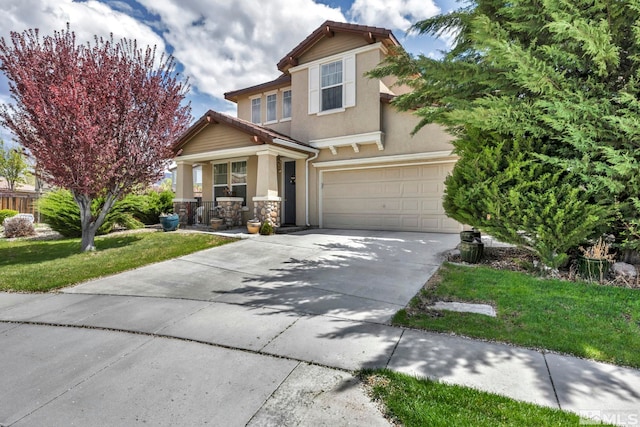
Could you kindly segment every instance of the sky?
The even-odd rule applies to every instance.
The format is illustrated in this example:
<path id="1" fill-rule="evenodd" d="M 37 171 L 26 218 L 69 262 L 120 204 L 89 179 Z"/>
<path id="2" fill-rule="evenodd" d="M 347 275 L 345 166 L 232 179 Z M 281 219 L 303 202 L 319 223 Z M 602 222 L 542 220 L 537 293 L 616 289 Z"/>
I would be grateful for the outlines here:
<path id="1" fill-rule="evenodd" d="M 278 77 L 277 62 L 323 22 L 329 20 L 389 28 L 410 53 L 436 57 L 449 46 L 447 37 L 437 39 L 422 35 L 407 34 L 407 29 L 417 21 L 459 8 L 463 5 L 455 0 L 80 0 L 0 0 L 0 37 L 8 39 L 11 31 L 21 32 L 31 28 L 38 28 L 43 36 L 65 28 L 68 22 L 80 41 L 90 41 L 95 36 L 135 39 L 139 46 L 155 45 L 159 51 L 172 54 L 178 62 L 178 71 L 189 80 L 190 90 L 187 100 L 191 102 L 194 121 L 210 109 L 233 115 L 237 114 L 234 103 L 224 100 L 223 93 L 270 81 Z M 0 72 L 0 103 L 12 103 L 6 78 Z M 9 143 L 14 139 L 7 129 L 0 127 L 0 138 Z"/>

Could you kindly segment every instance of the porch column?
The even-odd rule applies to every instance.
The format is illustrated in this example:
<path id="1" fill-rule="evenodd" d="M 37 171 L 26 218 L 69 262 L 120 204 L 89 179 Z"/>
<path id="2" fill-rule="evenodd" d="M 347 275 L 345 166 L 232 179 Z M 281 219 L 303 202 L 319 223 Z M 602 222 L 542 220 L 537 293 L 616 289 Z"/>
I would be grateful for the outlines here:
<path id="1" fill-rule="evenodd" d="M 213 201 L 213 168 L 211 163 L 201 163 L 202 175 L 202 202 L 209 202 Z"/>
<path id="2" fill-rule="evenodd" d="M 176 196 L 173 203 L 174 207 L 174 213 L 179 215 L 181 224 L 185 225 L 189 223 L 190 203 L 195 202 L 193 191 L 193 167 L 192 163 L 181 161 L 177 161 L 177 170 L 176 177 L 177 181 L 176 186 Z"/>
<path id="3" fill-rule="evenodd" d="M 256 193 L 256 197 L 253 197 L 254 207 L 254 217 L 259 219 L 262 222 L 268 221 L 273 227 L 280 227 L 280 213 L 281 197 L 278 196 L 277 153 L 269 150 L 264 150 L 256 153 L 258 157 Z"/>
<path id="4" fill-rule="evenodd" d="M 257 176 L 256 196 L 269 197 L 278 197 L 277 160 L 277 154 L 269 150 L 265 150 L 256 153 L 258 157 Z"/>
<path id="5" fill-rule="evenodd" d="M 194 200 L 193 191 L 193 167 L 192 163 L 182 162 L 184 161 L 177 161 L 177 172 L 176 176 L 177 180 L 176 187 L 176 200 L 181 200 L 188 199 L 189 201 Z"/>

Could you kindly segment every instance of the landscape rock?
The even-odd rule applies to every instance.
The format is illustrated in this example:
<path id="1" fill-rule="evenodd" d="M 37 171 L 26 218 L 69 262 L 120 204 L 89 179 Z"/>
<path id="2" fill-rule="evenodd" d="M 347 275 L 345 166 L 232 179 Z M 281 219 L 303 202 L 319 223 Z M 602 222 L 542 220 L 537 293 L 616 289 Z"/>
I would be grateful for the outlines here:
<path id="1" fill-rule="evenodd" d="M 473 313 L 486 315 L 492 317 L 496 317 L 496 313 L 494 308 L 487 304 L 462 303 L 458 302 L 449 302 L 437 301 L 431 308 L 437 310 L 447 310 L 451 311 Z"/>
<path id="2" fill-rule="evenodd" d="M 611 270 L 616 277 L 620 277 L 632 279 L 635 279 L 637 275 L 637 271 L 636 267 L 630 264 L 623 262 L 615 262 L 612 267 Z"/>

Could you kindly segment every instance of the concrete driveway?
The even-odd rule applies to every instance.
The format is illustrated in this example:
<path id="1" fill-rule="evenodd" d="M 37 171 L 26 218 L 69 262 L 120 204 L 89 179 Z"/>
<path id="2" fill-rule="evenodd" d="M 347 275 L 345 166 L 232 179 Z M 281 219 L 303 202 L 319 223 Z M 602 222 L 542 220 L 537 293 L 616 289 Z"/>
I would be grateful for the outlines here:
<path id="1" fill-rule="evenodd" d="M 355 232 L 315 230 L 297 234 L 265 237 L 261 236 L 82 284 L 59 293 L 39 294 L 0 293 L 0 426 L 136 425 L 299 426 L 389 425 L 350 372 L 362 368 L 385 367 L 406 373 L 468 386 L 551 407 L 561 408 L 624 425 L 640 417 L 640 370 L 527 349 L 390 326 L 387 320 L 413 296 L 440 264 L 440 252 L 455 247 L 459 236 L 413 233 Z"/>
<path id="2" fill-rule="evenodd" d="M 457 235 L 441 234 L 330 230 L 312 230 L 295 234 L 268 236 L 254 236 L 236 243 L 203 251 L 187 256 L 106 278 L 89 282 L 64 291 L 71 293 L 146 296 L 212 301 L 273 308 L 279 311 L 333 316 L 346 319 L 385 323 L 415 295 L 442 262 L 442 252 L 456 246 L 459 240 Z"/>
<path id="3" fill-rule="evenodd" d="M 0 294 L 0 375 L 3 385 L 0 389 L 0 426 L 133 425 L 328 425 L 389 425 L 349 372 L 358 368 L 387 366 L 403 332 L 384 323 L 409 300 L 439 266 L 441 251 L 454 247 L 458 236 L 415 233 L 316 231 L 288 235 L 256 236 L 228 245 L 75 286 L 57 294 Z"/>

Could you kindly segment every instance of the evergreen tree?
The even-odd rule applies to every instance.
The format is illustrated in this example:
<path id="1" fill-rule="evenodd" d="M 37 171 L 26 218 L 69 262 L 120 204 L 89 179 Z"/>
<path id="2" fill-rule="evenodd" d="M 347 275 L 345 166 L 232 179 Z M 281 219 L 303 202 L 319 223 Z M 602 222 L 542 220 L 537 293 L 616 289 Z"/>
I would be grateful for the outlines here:
<path id="1" fill-rule="evenodd" d="M 449 215 L 463 222 L 490 230 L 505 230 L 497 236 L 520 244 L 516 235 L 529 235 L 543 240 L 537 251 L 567 237 L 565 228 L 553 228 L 556 221 L 568 224 L 588 218 L 570 240 L 575 244 L 601 230 L 615 211 L 622 224 L 632 227 L 632 219 L 638 217 L 637 198 L 640 193 L 640 117 L 640 3 L 636 1 L 566 0 L 476 0 L 471 6 L 417 23 L 414 30 L 429 34 L 452 32 L 456 35 L 454 47 L 439 60 L 422 56 L 415 58 L 400 50 L 371 74 L 375 77 L 397 75 L 400 83 L 415 89 L 412 93 L 395 98 L 394 105 L 403 110 L 414 110 L 422 119 L 419 127 L 432 122 L 443 124 L 459 139 L 453 144 L 461 158 L 448 182 L 445 207 Z M 531 217 L 520 211 L 529 206 L 537 216 Z M 483 194 L 484 200 L 465 197 L 477 194 Z M 564 243 L 551 251 L 566 251 Z M 546 263 L 556 265 L 558 259 Z M 482 171 L 474 170 L 479 163 Z"/>

